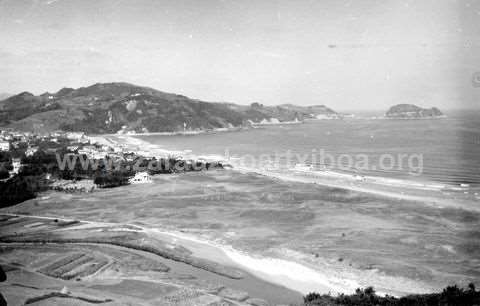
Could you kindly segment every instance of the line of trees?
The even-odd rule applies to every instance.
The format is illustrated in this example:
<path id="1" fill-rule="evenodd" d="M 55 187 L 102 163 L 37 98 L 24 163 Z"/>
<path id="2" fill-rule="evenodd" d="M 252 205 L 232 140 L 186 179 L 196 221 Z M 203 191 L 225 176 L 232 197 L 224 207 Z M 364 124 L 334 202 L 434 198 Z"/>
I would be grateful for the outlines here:
<path id="1" fill-rule="evenodd" d="M 373 287 L 368 287 L 364 289 L 356 289 L 356 293 L 349 295 L 341 294 L 337 296 L 333 296 L 329 294 L 310 293 L 304 296 L 304 305 L 307 306 L 413 306 L 467 306 L 480 305 L 480 291 L 477 291 L 474 284 L 470 283 L 467 289 L 460 288 L 456 285 L 447 287 L 439 293 L 425 294 L 419 294 L 409 295 L 398 298 L 387 295 L 382 297 L 377 295 Z"/>

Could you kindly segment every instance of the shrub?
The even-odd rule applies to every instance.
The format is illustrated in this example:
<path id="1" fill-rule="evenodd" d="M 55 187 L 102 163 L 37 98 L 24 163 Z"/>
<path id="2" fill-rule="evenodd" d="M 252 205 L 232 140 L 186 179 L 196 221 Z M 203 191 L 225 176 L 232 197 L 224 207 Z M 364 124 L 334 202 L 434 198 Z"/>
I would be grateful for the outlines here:
<path id="1" fill-rule="evenodd" d="M 129 179 L 131 175 L 127 173 L 126 174 L 121 172 L 106 172 L 104 173 L 96 174 L 94 178 L 94 183 L 100 187 L 101 188 L 110 188 L 129 184 Z"/>
<path id="2" fill-rule="evenodd" d="M 0 182 L 0 207 L 6 207 L 14 205 L 35 197 L 35 193 L 41 189 L 41 183 L 34 178 L 28 177 L 24 177 L 16 176 L 4 182 Z"/>
<path id="3" fill-rule="evenodd" d="M 9 172 L 5 167 L 1 166 L 0 167 L 0 180 L 9 178 Z"/>

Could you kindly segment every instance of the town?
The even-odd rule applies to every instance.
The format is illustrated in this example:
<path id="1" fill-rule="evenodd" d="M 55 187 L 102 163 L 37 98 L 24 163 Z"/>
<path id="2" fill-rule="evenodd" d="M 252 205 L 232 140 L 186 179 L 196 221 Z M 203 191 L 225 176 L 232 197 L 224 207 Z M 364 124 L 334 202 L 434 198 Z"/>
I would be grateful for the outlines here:
<path id="1" fill-rule="evenodd" d="M 35 197 L 40 191 L 55 190 L 67 192 L 91 192 L 98 188 L 107 188 L 131 184 L 148 183 L 152 181 L 151 175 L 224 168 L 220 162 L 209 162 L 202 160 L 186 160 L 181 156 L 154 156 L 148 152 L 132 148 L 124 144 L 105 140 L 105 138 L 97 136 L 88 136 L 82 132 L 54 132 L 42 135 L 10 129 L 1 129 L 0 134 L 0 195 L 0 207 L 11 206 Z"/>

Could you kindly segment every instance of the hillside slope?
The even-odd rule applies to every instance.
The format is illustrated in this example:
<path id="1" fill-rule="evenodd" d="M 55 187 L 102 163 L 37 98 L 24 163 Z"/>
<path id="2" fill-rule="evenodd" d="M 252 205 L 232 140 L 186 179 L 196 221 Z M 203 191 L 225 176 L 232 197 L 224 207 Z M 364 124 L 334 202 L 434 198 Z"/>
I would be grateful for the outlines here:
<path id="1" fill-rule="evenodd" d="M 320 113 L 336 114 L 331 110 L 323 106 L 303 107 L 290 105 L 278 106 L 266 106 L 256 103 L 248 106 L 225 103 L 204 102 L 181 95 L 162 92 L 151 88 L 138 86 L 126 83 L 98 83 L 91 86 L 76 89 L 64 88 L 55 93 L 45 93 L 38 96 L 25 92 L 8 98 L 0 102 L 0 126 L 6 126 L 25 131 L 46 132 L 57 130 L 72 131 L 84 131 L 88 133 L 116 133 L 120 131 L 151 132 L 170 132 L 186 130 L 201 130 L 246 125 L 266 119 L 276 118 L 280 121 L 302 120 L 308 118 L 313 118 Z"/>
<path id="2" fill-rule="evenodd" d="M 11 96 L 12 96 L 11 94 L 7 93 L 0 93 L 0 101 L 6 99 Z"/>

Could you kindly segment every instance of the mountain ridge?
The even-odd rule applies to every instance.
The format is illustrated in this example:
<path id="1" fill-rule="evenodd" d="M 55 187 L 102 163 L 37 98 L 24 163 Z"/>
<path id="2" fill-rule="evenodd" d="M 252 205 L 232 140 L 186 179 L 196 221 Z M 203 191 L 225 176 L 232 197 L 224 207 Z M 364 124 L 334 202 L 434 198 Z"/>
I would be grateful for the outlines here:
<path id="1" fill-rule="evenodd" d="M 54 93 L 46 92 L 38 96 L 25 92 L 12 96 L 0 102 L 0 126 L 9 127 L 20 130 L 38 132 L 49 132 L 57 130 L 70 131 L 82 131 L 94 134 L 126 132 L 130 131 L 141 132 L 175 132 L 185 130 L 205 130 L 219 128 L 227 128 L 244 126 L 267 120 L 276 119 L 280 122 L 302 120 L 315 118 L 319 115 L 337 118 L 338 114 L 331 109 L 323 105 L 305 107 L 292 105 L 264 106 L 257 102 L 248 106 L 225 102 L 208 102 L 192 98 L 179 94 L 163 92 L 153 88 L 140 86 L 123 82 L 112 83 L 96 83 L 86 87 L 72 88 L 64 87 Z"/>

